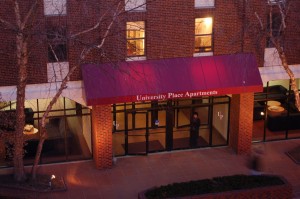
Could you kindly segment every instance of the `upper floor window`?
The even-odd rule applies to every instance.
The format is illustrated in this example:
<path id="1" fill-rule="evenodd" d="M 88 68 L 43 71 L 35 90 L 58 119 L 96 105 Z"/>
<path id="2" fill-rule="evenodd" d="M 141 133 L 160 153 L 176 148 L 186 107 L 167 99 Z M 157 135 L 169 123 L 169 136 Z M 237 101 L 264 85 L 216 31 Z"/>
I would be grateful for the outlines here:
<path id="1" fill-rule="evenodd" d="M 282 18 L 280 13 L 273 12 L 271 15 L 268 15 L 267 22 L 268 31 L 269 35 L 267 36 L 267 40 L 266 47 L 270 47 L 270 48 L 274 47 L 274 45 L 271 40 L 271 36 L 272 37 L 275 39 L 279 38 L 282 34 Z"/>
<path id="2" fill-rule="evenodd" d="M 65 15 L 67 14 L 66 3 L 67 0 L 44 0 L 44 15 Z"/>
<path id="3" fill-rule="evenodd" d="M 128 11 L 146 11 L 146 0 L 125 0 L 125 10 Z"/>
<path id="4" fill-rule="evenodd" d="M 57 27 L 53 26 L 47 28 L 47 32 L 48 48 L 48 62 L 62 62 L 67 60 L 67 51 L 66 32 L 66 28 L 64 27 Z"/>
<path id="5" fill-rule="evenodd" d="M 212 42 L 213 32 L 213 22 L 211 17 L 207 17 L 209 18 L 196 18 L 195 21 L 195 53 L 210 52 L 213 50 Z"/>
<path id="6" fill-rule="evenodd" d="M 127 55 L 128 57 L 137 56 L 144 56 L 145 54 L 145 22 L 143 21 L 137 21 L 135 22 L 127 22 L 126 27 L 127 51 Z"/>
<path id="7" fill-rule="evenodd" d="M 195 0 L 195 8 L 201 8 L 214 7 L 215 3 L 215 0 Z"/>

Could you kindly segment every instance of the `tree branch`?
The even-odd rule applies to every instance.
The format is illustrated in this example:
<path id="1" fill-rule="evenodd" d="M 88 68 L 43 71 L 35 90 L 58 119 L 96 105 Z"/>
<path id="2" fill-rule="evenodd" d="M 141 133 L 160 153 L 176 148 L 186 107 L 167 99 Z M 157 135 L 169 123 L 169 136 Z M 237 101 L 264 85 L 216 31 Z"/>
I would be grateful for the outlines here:
<path id="1" fill-rule="evenodd" d="M 17 30 L 17 27 L 12 24 L 11 23 L 7 21 L 2 18 L 0 18 L 0 22 L 6 26 L 8 28 L 12 29 L 13 30 Z"/>
<path id="2" fill-rule="evenodd" d="M 116 11 L 113 16 L 112 20 L 108 26 L 104 34 L 100 44 L 98 45 L 87 48 L 86 48 L 82 51 L 81 56 L 80 56 L 82 60 L 84 60 L 86 55 L 92 50 L 90 49 L 96 48 L 101 49 L 103 46 L 105 42 L 106 38 L 108 35 L 117 17 L 121 12 L 122 9 L 120 9 L 121 2 L 121 0 L 118 4 Z"/>
<path id="3" fill-rule="evenodd" d="M 264 28 L 263 24 L 261 19 L 257 13 L 258 12 L 254 12 L 254 13 L 258 20 L 260 24 L 261 28 L 262 31 Z"/>
<path id="4" fill-rule="evenodd" d="M 96 24 L 92 27 L 88 29 L 77 33 L 70 36 L 71 40 L 72 39 L 83 34 L 87 33 L 96 29 L 99 27 L 101 22 L 106 15 L 107 15 L 108 11 L 107 9 L 106 12 L 102 15 L 101 16 L 99 19 L 97 24 Z"/>
<path id="5" fill-rule="evenodd" d="M 20 13 L 19 4 L 17 0 L 14 0 L 14 8 L 16 20 L 17 27 L 19 28 L 19 31 L 22 31 L 21 26 L 22 28 L 22 25 Z"/>
<path id="6" fill-rule="evenodd" d="M 21 29 L 22 31 L 25 27 L 28 21 L 28 20 L 33 13 L 35 7 L 36 7 L 38 0 L 36 0 L 32 5 L 30 9 L 27 13 L 25 17 L 24 16 L 24 20 L 21 24 Z"/>

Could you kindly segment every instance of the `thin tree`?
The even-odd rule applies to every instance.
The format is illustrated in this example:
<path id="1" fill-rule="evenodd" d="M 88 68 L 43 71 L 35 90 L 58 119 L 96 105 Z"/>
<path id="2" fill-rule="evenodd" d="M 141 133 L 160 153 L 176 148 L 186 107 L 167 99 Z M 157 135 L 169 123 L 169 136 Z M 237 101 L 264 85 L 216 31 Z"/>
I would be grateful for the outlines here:
<path id="1" fill-rule="evenodd" d="M 288 59 L 286 55 L 285 51 L 282 45 L 284 42 L 284 36 L 287 26 L 287 22 L 285 21 L 289 18 L 287 17 L 290 13 L 290 6 L 292 6 L 295 1 L 277 0 L 266 0 L 265 2 L 269 8 L 269 24 L 266 25 L 270 27 L 265 27 L 263 21 L 261 17 L 254 9 L 253 13 L 259 22 L 260 28 L 264 34 L 270 41 L 277 51 L 281 62 L 282 66 L 288 75 L 290 79 L 291 90 L 293 91 L 295 99 L 295 105 L 299 112 L 300 110 L 300 103 L 299 92 L 295 76 L 293 72 L 290 68 L 288 63 Z M 274 9 L 278 10 L 280 20 L 276 20 L 277 26 L 275 31 L 273 24 L 276 23 L 273 21 Z M 245 0 L 246 5 L 251 3 Z M 292 20 L 291 18 L 288 20 Z"/>
<path id="2" fill-rule="evenodd" d="M 5 17 L 0 15 L 0 28 L 3 28 L 11 34 L 15 35 L 16 57 L 16 63 L 18 71 L 17 84 L 16 111 L 16 123 L 13 135 L 13 155 L 14 177 L 15 181 L 24 181 L 26 177 L 23 158 L 24 152 L 23 146 L 25 141 L 23 132 L 25 123 L 24 105 L 25 103 L 25 89 L 27 84 L 29 60 L 31 49 L 32 38 L 38 34 L 42 36 L 48 34 L 47 32 L 37 31 L 39 23 L 37 19 L 38 17 L 37 11 L 43 4 L 43 0 L 33 0 L 29 2 L 24 6 L 24 1 L 14 0 L 8 0 L 4 2 L 9 4 L 14 14 L 13 20 L 7 20 Z M 59 35 L 70 42 L 80 41 L 82 49 L 80 57 L 77 65 L 72 66 L 67 74 L 63 79 L 55 95 L 51 100 L 48 105 L 45 112 L 42 117 L 40 123 L 40 137 L 33 165 L 31 171 L 31 176 L 34 180 L 37 175 L 37 168 L 39 163 L 43 145 L 45 140 L 47 139 L 46 120 L 53 106 L 66 88 L 69 80 L 74 71 L 79 67 L 82 62 L 85 62 L 86 57 L 90 55 L 93 50 L 101 50 L 103 47 L 108 37 L 114 33 L 113 26 L 120 21 L 124 12 L 124 7 L 128 1 L 120 0 L 116 0 L 114 4 L 101 14 L 94 25 L 88 28 L 80 30 L 75 33 L 69 33 L 65 35 Z M 100 39 L 99 39 L 91 44 L 80 40 L 81 37 L 90 34 L 95 34 L 95 32 L 100 33 Z M 56 60 L 59 61 L 59 56 L 54 51 L 50 43 L 49 47 L 52 51 Z M 134 9 L 145 5 L 137 5 Z M 97 5 L 88 5 L 92 7 Z M 100 29 L 105 31 L 101 33 Z M 44 40 L 39 41 L 43 42 Z"/>

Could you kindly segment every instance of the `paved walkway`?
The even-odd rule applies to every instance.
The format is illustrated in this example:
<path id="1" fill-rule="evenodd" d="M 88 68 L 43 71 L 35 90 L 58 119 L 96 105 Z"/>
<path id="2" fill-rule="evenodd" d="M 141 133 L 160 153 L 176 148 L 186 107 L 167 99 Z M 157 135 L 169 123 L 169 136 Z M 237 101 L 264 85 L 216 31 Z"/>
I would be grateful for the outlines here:
<path id="1" fill-rule="evenodd" d="M 39 172 L 59 175 L 63 176 L 68 188 L 66 192 L 49 193 L 45 194 L 26 195 L 26 198 L 45 198 L 54 199 L 58 198 L 69 199 L 136 199 L 138 192 L 154 186 L 176 182 L 185 181 L 237 174 L 248 174 L 251 172 L 246 168 L 247 157 L 235 154 L 232 150 L 227 147 L 219 147 L 221 148 L 201 149 L 155 154 L 147 156 L 118 158 L 116 164 L 113 169 L 105 170 L 96 170 L 92 161 L 50 165 L 45 165 L 40 168 Z M 287 151 L 295 147 L 300 145 L 300 139 L 294 140 L 253 144 L 253 147 L 258 148 L 264 152 L 263 157 L 264 169 L 265 173 L 280 175 L 284 176 L 293 186 L 295 198 L 300 198 L 300 165 L 295 164 L 285 153 Z M 14 195 L 22 195 L 18 191 Z"/>

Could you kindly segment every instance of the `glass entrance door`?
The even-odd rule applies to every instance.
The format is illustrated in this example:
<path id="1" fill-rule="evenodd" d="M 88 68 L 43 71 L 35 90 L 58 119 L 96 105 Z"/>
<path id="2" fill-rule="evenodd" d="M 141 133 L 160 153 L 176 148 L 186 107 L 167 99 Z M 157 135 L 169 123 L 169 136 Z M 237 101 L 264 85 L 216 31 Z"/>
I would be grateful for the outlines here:
<path id="1" fill-rule="evenodd" d="M 125 112 L 125 154 L 128 155 L 147 155 L 149 150 L 149 143 L 148 145 L 149 137 L 148 111 L 140 112 L 133 111 L 131 112 Z M 133 114 L 135 118 L 139 118 L 136 121 L 139 128 L 129 130 L 128 125 L 129 127 L 129 122 L 128 117 L 129 117 L 133 118 Z"/>

